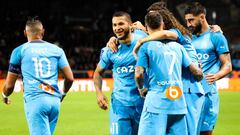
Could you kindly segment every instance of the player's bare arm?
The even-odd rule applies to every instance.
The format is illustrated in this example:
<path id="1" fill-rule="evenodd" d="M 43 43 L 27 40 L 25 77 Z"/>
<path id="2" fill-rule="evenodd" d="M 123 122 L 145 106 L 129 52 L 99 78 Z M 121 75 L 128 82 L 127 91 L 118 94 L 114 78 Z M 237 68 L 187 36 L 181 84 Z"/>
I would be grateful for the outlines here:
<path id="1" fill-rule="evenodd" d="M 146 37 L 139 40 L 138 41 L 135 46 L 133 50 L 133 54 L 136 59 L 137 57 L 137 53 L 139 49 L 142 44 L 148 41 L 158 40 L 167 39 L 173 40 L 177 40 L 178 37 L 177 34 L 171 31 L 167 30 L 160 30 L 162 31 L 157 31 L 153 33 Z"/>
<path id="2" fill-rule="evenodd" d="M 71 69 L 70 66 L 66 66 L 61 69 L 61 70 L 63 74 L 65 80 L 64 81 L 63 93 L 61 101 L 62 102 L 67 93 L 71 87 L 74 80 L 73 74 Z"/>
<path id="3" fill-rule="evenodd" d="M 197 81 L 201 81 L 203 78 L 203 73 L 201 69 L 202 68 L 197 67 L 194 63 L 191 63 L 189 67 L 190 72 L 193 74 Z"/>
<path id="4" fill-rule="evenodd" d="M 96 70 L 95 70 L 93 78 L 95 89 L 96 89 L 97 101 L 98 104 L 101 109 L 106 110 L 108 109 L 108 100 L 107 98 L 103 93 L 101 89 L 102 87 L 102 79 L 104 71 L 104 69 L 99 66 L 97 66 Z"/>
<path id="5" fill-rule="evenodd" d="M 118 39 L 116 37 L 112 36 L 107 43 L 107 47 L 111 49 L 113 53 L 114 52 L 117 52 L 118 50 L 118 46 L 117 48 L 118 43 Z"/>
<path id="6" fill-rule="evenodd" d="M 215 74 L 207 74 L 206 76 L 206 80 L 207 80 L 209 84 L 211 84 L 220 79 L 224 77 L 232 71 L 232 66 L 231 62 L 230 53 L 223 53 L 225 54 L 221 54 L 219 57 L 219 61 L 220 59 L 221 65 L 222 65 L 220 71 Z"/>
<path id="7" fill-rule="evenodd" d="M 147 93 L 147 89 L 145 88 L 144 87 L 144 68 L 140 66 L 137 66 L 135 69 L 135 78 L 136 84 L 140 93 L 141 96 L 144 97 L 145 97 Z"/>
<path id="8" fill-rule="evenodd" d="M 18 77 L 18 74 L 10 72 L 8 72 L 7 76 L 6 81 L 3 88 L 2 95 L 3 102 L 6 104 L 10 104 L 11 102 L 8 97 L 9 96 L 11 95 L 14 89 L 15 83 Z"/>

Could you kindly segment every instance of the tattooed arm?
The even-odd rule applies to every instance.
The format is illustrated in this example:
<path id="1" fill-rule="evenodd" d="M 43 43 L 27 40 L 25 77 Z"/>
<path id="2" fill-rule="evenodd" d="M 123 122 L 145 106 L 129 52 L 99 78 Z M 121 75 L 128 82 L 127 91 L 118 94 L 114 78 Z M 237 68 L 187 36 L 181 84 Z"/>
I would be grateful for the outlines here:
<path id="1" fill-rule="evenodd" d="M 221 54 L 219 57 L 219 61 L 220 59 L 222 66 L 221 64 L 221 69 L 215 74 L 207 74 L 206 76 L 206 80 L 211 84 L 220 79 L 224 77 L 232 71 L 232 66 L 231 62 L 230 53 L 223 53 L 225 54 Z"/>

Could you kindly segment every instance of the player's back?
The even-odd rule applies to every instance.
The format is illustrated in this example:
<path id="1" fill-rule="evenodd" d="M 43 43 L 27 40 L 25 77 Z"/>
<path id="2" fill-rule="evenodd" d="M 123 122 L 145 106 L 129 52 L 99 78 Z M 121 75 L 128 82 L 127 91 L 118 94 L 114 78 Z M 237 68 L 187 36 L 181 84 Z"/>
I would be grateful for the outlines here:
<path id="1" fill-rule="evenodd" d="M 181 77 L 182 69 L 181 71 L 182 65 L 182 57 L 181 46 L 175 42 L 170 42 L 166 44 L 163 44 L 159 42 L 153 41 L 149 43 L 148 48 L 148 52 L 150 56 L 149 59 L 149 66 L 150 64 L 149 71 L 150 87 L 150 91 L 153 90 L 153 91 L 161 89 L 160 91 L 165 90 L 168 86 L 172 85 L 176 85 L 182 87 Z M 155 86 L 152 89 L 151 86 Z M 158 88 L 156 87 L 161 86 Z"/>
<path id="2" fill-rule="evenodd" d="M 37 96 L 41 96 L 41 94 L 53 95 L 58 97 L 61 98 L 61 96 L 60 92 L 58 88 L 58 71 L 59 67 L 62 67 L 61 56 L 65 55 L 62 49 L 61 49 L 55 45 L 47 42 L 45 41 L 40 40 L 36 41 L 28 42 L 19 47 L 14 50 L 19 52 L 21 65 L 21 69 L 23 78 L 24 88 L 24 97 L 27 98 L 33 98 Z"/>
<path id="3" fill-rule="evenodd" d="M 145 43 L 140 49 L 139 51 L 145 52 L 149 63 L 149 67 L 145 67 L 145 69 L 148 68 L 149 82 L 149 90 L 145 102 L 146 106 L 148 106 L 148 110 L 152 112 L 156 112 L 162 111 L 163 113 L 174 114 L 186 114 L 186 105 L 184 97 L 182 95 L 182 81 L 181 79 L 182 67 L 183 64 L 186 68 L 191 63 L 189 56 L 185 61 L 186 52 L 183 47 L 179 44 L 175 42 L 170 42 L 166 44 L 162 43 L 158 41 L 151 41 Z M 174 90 L 175 94 L 172 93 Z"/>

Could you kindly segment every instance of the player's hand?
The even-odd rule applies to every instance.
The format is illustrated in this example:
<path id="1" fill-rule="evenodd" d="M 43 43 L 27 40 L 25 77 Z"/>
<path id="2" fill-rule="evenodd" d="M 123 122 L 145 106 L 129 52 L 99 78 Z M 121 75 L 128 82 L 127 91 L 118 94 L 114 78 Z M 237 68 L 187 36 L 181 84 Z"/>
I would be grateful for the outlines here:
<path id="1" fill-rule="evenodd" d="M 2 97 L 3 104 L 4 103 L 8 105 L 12 102 L 11 101 L 7 96 L 6 98 Z"/>
<path id="2" fill-rule="evenodd" d="M 61 102 L 63 101 L 66 95 L 62 95 Z"/>
<path id="3" fill-rule="evenodd" d="M 134 48 L 133 49 L 133 55 L 137 61 L 137 54 L 139 49 L 142 44 L 143 43 L 141 39 L 139 40 L 138 40 Z"/>
<path id="4" fill-rule="evenodd" d="M 111 37 L 107 43 L 107 47 L 111 49 L 113 53 L 114 52 L 117 52 L 118 51 L 118 47 L 117 44 L 118 46 L 118 41 L 116 37 Z"/>
<path id="5" fill-rule="evenodd" d="M 218 74 L 207 74 L 206 77 L 207 82 L 210 84 L 212 84 L 220 78 L 216 75 Z"/>
<path id="6" fill-rule="evenodd" d="M 97 93 L 97 101 L 98 105 L 101 109 L 106 110 L 108 109 L 108 100 L 106 96 L 101 92 Z"/>
<path id="7" fill-rule="evenodd" d="M 220 26 L 218 25 L 211 25 L 210 28 L 211 28 L 211 32 L 219 32 L 223 33 L 223 31 L 222 31 Z"/>
<path id="8" fill-rule="evenodd" d="M 146 29 L 140 21 L 137 21 L 133 23 L 132 28 L 135 29 L 139 29 L 145 31 L 146 31 Z"/>
<path id="9" fill-rule="evenodd" d="M 140 94 L 141 97 L 145 98 L 147 94 L 148 90 L 147 88 L 142 89 L 144 90 L 139 90 Z"/>

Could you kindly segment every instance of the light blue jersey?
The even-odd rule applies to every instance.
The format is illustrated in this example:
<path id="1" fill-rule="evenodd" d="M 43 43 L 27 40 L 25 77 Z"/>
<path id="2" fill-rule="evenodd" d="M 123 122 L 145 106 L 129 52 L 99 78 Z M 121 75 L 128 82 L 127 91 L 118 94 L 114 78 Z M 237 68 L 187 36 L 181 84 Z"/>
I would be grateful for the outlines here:
<path id="1" fill-rule="evenodd" d="M 149 88 L 148 93 L 145 100 L 144 107 L 148 112 L 156 113 L 175 114 L 186 114 L 187 112 L 185 99 L 182 95 L 182 81 L 181 77 L 182 71 L 182 66 L 187 67 L 190 65 L 191 61 L 184 48 L 179 44 L 175 42 L 171 42 L 164 44 L 158 41 L 151 41 L 143 44 L 138 53 L 138 57 L 137 66 L 141 66 L 148 70 L 149 80 Z"/>
<path id="2" fill-rule="evenodd" d="M 28 42 L 14 49 L 11 55 L 10 61 L 9 72 L 19 73 L 19 68 L 21 68 L 24 86 L 24 105 L 25 113 L 31 135 L 52 135 L 54 131 L 58 118 L 59 113 L 60 105 L 61 94 L 58 87 L 58 70 L 64 67 L 69 65 L 65 55 L 64 51 L 55 45 L 42 40 L 36 40 L 34 41 Z"/>
<path id="3" fill-rule="evenodd" d="M 188 68 L 184 68 L 183 66 L 182 70 L 182 74 L 183 90 L 185 98 L 187 104 L 188 114 L 187 112 L 186 117 L 188 128 L 188 134 L 191 135 L 196 135 L 200 134 L 198 133 L 200 128 L 199 123 L 202 110 L 203 106 L 204 100 L 205 99 L 203 95 L 205 94 L 203 87 L 200 82 L 197 81 L 189 70 Z M 177 29 L 170 29 L 171 31 L 176 33 L 178 35 L 178 39 L 177 42 L 181 44 L 184 47 L 192 61 L 197 67 L 199 59 L 198 61 L 197 53 L 195 49 L 190 40 L 188 37 L 182 35 L 182 33 Z"/>
<path id="4" fill-rule="evenodd" d="M 228 44 L 226 39 L 222 33 L 218 32 L 219 33 L 210 32 L 210 30 L 206 32 L 197 37 L 198 36 L 193 36 L 193 40 L 192 43 L 194 46 L 197 52 L 198 58 L 201 60 L 202 64 L 202 69 L 205 75 L 209 73 L 213 74 L 217 73 L 220 69 L 221 65 L 221 63 L 219 59 L 219 55 L 229 52 Z M 217 92 L 216 83 L 209 85 L 206 80 L 207 79 L 203 79 L 202 82 L 203 87 L 205 91 L 205 93 L 210 92 Z"/>
<path id="5" fill-rule="evenodd" d="M 182 73 L 183 91 L 183 92 L 198 93 L 204 94 L 204 91 L 202 86 L 200 82 L 197 81 L 191 73 L 188 68 L 184 68 L 183 66 Z M 187 53 L 191 59 L 192 62 L 195 63 L 196 66 L 198 66 L 198 61 L 197 53 L 189 38 L 183 35 L 182 34 L 178 29 L 171 29 L 169 30 L 176 33 L 178 37 L 177 42 L 183 46 L 187 52 Z"/>
<path id="6" fill-rule="evenodd" d="M 114 88 L 112 94 L 112 99 L 117 102 L 125 106 L 135 106 L 139 104 L 139 103 L 142 104 L 143 100 L 140 96 L 134 79 L 134 72 L 136 61 L 132 53 L 134 47 L 138 39 L 142 38 L 146 36 L 146 33 L 141 32 L 137 30 L 137 31 L 134 32 L 133 36 L 133 40 L 132 40 L 130 45 L 122 44 L 121 43 L 118 47 L 118 52 L 114 53 L 108 48 L 106 47 L 102 49 L 100 61 L 98 64 L 100 67 L 105 69 L 112 68 L 114 81 Z"/>
<path id="7" fill-rule="evenodd" d="M 28 42 L 14 49 L 11 55 L 10 62 L 10 64 L 14 65 L 18 65 L 21 66 L 21 72 L 23 77 L 24 89 L 24 94 L 25 100 L 32 99 L 40 96 L 43 94 L 48 94 L 61 98 L 61 94 L 58 87 L 58 69 L 69 65 L 65 55 L 64 51 L 55 45 L 42 40 L 36 40 L 38 41 L 34 41 Z"/>

